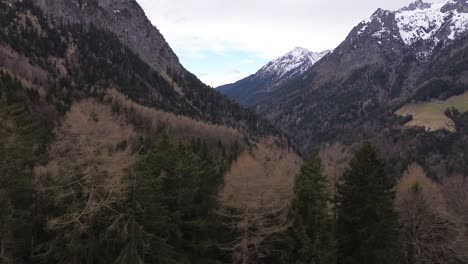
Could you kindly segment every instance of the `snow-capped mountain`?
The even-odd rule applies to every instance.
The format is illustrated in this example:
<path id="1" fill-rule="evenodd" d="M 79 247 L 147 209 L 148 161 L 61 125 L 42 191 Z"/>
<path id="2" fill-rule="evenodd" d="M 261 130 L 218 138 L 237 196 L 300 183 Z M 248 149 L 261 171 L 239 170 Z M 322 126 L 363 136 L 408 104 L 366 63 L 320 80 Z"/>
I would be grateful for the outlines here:
<path id="1" fill-rule="evenodd" d="M 302 74 L 312 67 L 316 63 L 330 52 L 329 50 L 320 52 L 312 52 L 304 48 L 297 47 L 286 54 L 268 63 L 264 66 L 256 73 L 235 83 L 221 86 L 217 88 L 218 91 L 245 105 L 250 105 L 254 104 L 263 98 L 267 94 L 275 90 L 276 87 L 289 80 Z"/>
<path id="2" fill-rule="evenodd" d="M 425 3 L 420 0 L 407 7 L 403 8 L 396 12 L 396 19 L 401 36 L 406 45 L 412 45 L 421 40 L 428 40 L 434 42 L 433 44 L 437 45 L 439 41 L 445 37 L 452 40 L 458 37 L 468 29 L 468 2 L 465 0 L 455 0 L 443 1 L 435 4 Z"/>
<path id="3" fill-rule="evenodd" d="M 257 75 L 264 76 L 268 78 L 272 78 L 280 79 L 303 73 L 331 51 L 316 52 L 312 52 L 304 48 L 298 47 L 281 57 L 270 62 L 260 69 L 257 73 Z"/>
<path id="4" fill-rule="evenodd" d="M 247 106 L 257 105 L 260 101 L 286 86 L 295 87 L 299 84 L 289 85 L 290 81 L 295 82 L 299 79 L 308 79 L 307 73 L 313 67 L 321 77 L 320 82 L 333 82 L 346 77 L 351 73 L 367 65 L 376 65 L 384 67 L 395 64 L 408 56 L 414 56 L 419 62 L 429 62 L 437 50 L 441 50 L 457 40 L 467 35 L 468 25 L 468 0 L 443 0 L 437 3 L 427 3 L 422 0 L 418 0 L 398 10 L 394 11 L 379 9 L 368 18 L 353 28 L 348 36 L 332 54 L 328 51 L 315 53 L 303 48 L 296 48 L 285 55 L 268 63 L 255 74 L 235 83 L 218 87 L 218 91 Z M 401 92 L 401 84 L 395 84 L 390 93 L 397 94 Z M 320 67 L 312 66 L 319 62 Z M 396 66 L 395 71 L 402 69 Z M 383 94 L 379 96 L 389 96 Z"/>
<path id="5" fill-rule="evenodd" d="M 418 58 L 424 59 L 431 55 L 436 47 L 443 47 L 452 41 L 466 34 L 468 27 L 468 0 L 446 0 L 436 3 L 427 3 L 422 0 L 418 0 L 411 4 L 396 11 L 378 10 L 369 18 L 359 24 L 357 30 L 357 38 L 370 36 L 375 39 L 381 44 L 389 40 L 397 41 L 401 41 L 407 46 L 415 50 Z"/>
<path id="6" fill-rule="evenodd" d="M 260 78 L 248 78 L 232 86 L 225 94 L 236 100 L 245 104 L 268 118 L 278 127 L 284 131 L 288 131 L 294 140 L 302 145 L 298 147 L 306 153 L 307 146 L 320 144 L 338 136 L 345 140 L 349 139 L 349 130 L 354 135 L 361 135 L 362 131 L 373 129 L 388 129 L 393 111 L 407 102 L 430 100 L 434 98 L 444 99 L 468 90 L 468 44 L 468 0 L 447 0 L 437 3 L 426 3 L 420 0 L 395 11 L 379 9 L 368 18 L 354 27 L 343 42 L 331 52 L 302 73 L 290 78 L 283 78 L 273 86 L 265 86 L 261 89 L 257 89 L 259 83 L 263 85 Z M 280 76 L 288 76 L 288 68 L 282 65 L 281 59 L 262 68 L 256 76 L 262 73 L 271 77 L 268 73 L 276 73 Z M 288 61 L 295 61 L 291 55 Z M 285 65 L 299 65 L 293 63 Z"/>

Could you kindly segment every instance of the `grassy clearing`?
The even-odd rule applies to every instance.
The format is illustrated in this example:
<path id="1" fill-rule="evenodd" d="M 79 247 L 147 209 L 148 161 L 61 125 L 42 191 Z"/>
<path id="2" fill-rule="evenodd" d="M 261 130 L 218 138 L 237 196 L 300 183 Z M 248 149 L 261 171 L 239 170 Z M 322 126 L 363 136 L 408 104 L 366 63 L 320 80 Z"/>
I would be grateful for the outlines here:
<path id="1" fill-rule="evenodd" d="M 432 131 L 441 129 L 445 129 L 451 131 L 455 130 L 454 122 L 444 114 L 445 110 L 452 107 L 457 109 L 462 112 L 468 111 L 468 92 L 465 92 L 464 94 L 452 97 L 444 101 L 434 100 L 426 103 L 410 104 L 406 105 L 397 111 L 396 114 L 403 116 L 409 115 L 413 115 L 413 120 L 407 123 L 406 126 L 420 126 Z"/>

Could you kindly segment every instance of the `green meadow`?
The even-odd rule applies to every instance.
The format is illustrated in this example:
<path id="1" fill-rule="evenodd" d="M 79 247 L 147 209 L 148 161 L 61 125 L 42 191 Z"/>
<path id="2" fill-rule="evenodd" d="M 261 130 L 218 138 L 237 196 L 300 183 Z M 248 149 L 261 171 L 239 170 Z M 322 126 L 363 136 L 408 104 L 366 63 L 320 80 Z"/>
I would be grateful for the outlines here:
<path id="1" fill-rule="evenodd" d="M 468 111 L 468 92 L 465 92 L 464 94 L 452 97 L 444 101 L 434 100 L 429 102 L 405 105 L 395 113 L 402 116 L 412 115 L 414 119 L 406 124 L 408 126 L 420 126 L 432 131 L 441 129 L 445 129 L 451 131 L 455 130 L 454 122 L 444 114 L 445 110 L 449 108 L 455 108 L 462 112 Z"/>

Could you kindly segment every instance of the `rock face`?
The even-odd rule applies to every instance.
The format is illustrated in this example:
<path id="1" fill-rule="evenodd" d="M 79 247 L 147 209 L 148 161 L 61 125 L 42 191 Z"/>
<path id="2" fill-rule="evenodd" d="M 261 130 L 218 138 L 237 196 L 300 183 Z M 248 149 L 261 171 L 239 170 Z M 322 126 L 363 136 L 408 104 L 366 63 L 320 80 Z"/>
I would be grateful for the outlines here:
<path id="1" fill-rule="evenodd" d="M 464 0 L 448 0 L 432 4 L 419 0 L 394 12 L 379 9 L 368 19 L 360 23 L 357 27 L 356 38 L 371 37 L 380 42 L 392 40 L 396 42 L 400 40 L 408 47 L 412 49 L 419 59 L 426 59 L 432 55 L 434 49 L 443 47 L 448 45 L 454 40 L 464 35 L 468 27 L 468 3 Z"/>
<path id="2" fill-rule="evenodd" d="M 147 18 L 144 12 L 135 0 L 38 0 L 38 5 L 43 9 L 45 13 L 52 15 L 57 18 L 72 22 L 91 23 L 103 27 L 116 34 L 123 43 L 133 49 L 143 60 L 154 68 L 170 75 L 172 70 L 181 73 L 183 69 L 176 55 L 172 50 L 159 31 Z"/>
<path id="3" fill-rule="evenodd" d="M 270 62 L 264 66 L 256 73 L 235 83 L 221 86 L 216 89 L 222 93 L 244 105 L 249 106 L 255 105 L 284 83 L 304 73 L 322 58 L 330 53 L 330 51 L 326 51 L 315 53 L 303 48 L 298 47 L 281 57 Z"/>
<path id="4" fill-rule="evenodd" d="M 141 8 L 135 0 L 33 0 L 35 4 L 55 23 L 63 22 L 90 25 L 89 32 L 106 31 L 117 37 L 119 46 L 118 51 L 123 51 L 125 46 L 137 55 L 138 59 L 134 59 L 130 62 L 122 57 L 113 57 L 114 51 L 95 49 L 103 56 L 103 60 L 114 66 L 125 63 L 129 67 L 128 74 L 134 75 L 129 84 L 122 85 L 127 95 L 133 100 L 141 104 L 206 122 L 236 128 L 244 133 L 258 137 L 266 135 L 271 132 L 276 135 L 280 133 L 266 120 L 253 113 L 250 109 L 244 108 L 201 82 L 198 78 L 183 67 L 175 54 L 156 27 L 152 25 Z M 118 73 L 107 77 L 111 79 L 121 79 Z M 14 2 L 24 0 L 4 0 Z M 107 57 L 112 57 L 115 61 L 110 61 Z M 77 63 L 77 67 L 82 67 L 81 63 Z M 96 76 L 97 80 L 104 76 Z M 111 67 L 116 69 L 120 67 Z"/>
<path id="5" fill-rule="evenodd" d="M 260 97 L 246 93 L 241 96 L 252 96 L 255 100 L 246 104 L 267 117 L 276 125 L 289 133 L 302 148 L 305 153 L 309 147 L 338 138 L 349 130 L 360 130 L 365 126 L 374 128 L 382 116 L 390 117 L 395 109 L 410 100 L 425 100 L 452 95 L 464 89 L 468 90 L 468 35 L 468 5 L 466 0 L 447 0 L 437 4 L 431 4 L 418 1 L 397 11 L 378 10 L 370 17 L 353 28 L 347 37 L 336 49 L 305 72 L 287 80 L 278 85 L 270 92 Z M 241 91 L 248 91 L 252 84 L 240 83 L 236 90 Z M 234 92 L 230 91 L 225 93 L 235 99 Z M 447 87 L 444 91 L 439 87 Z"/>

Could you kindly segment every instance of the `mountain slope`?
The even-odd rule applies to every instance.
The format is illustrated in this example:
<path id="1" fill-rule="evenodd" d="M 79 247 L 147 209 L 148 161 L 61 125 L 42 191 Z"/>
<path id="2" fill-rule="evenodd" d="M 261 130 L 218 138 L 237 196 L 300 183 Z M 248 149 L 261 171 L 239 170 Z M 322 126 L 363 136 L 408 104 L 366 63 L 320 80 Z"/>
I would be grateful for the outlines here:
<path id="1" fill-rule="evenodd" d="M 371 17 L 354 28 L 345 40 L 331 54 L 320 61 L 307 72 L 276 89 L 269 98 L 254 106 L 259 112 L 265 114 L 284 129 L 292 129 L 303 136 L 296 136 L 300 142 L 317 142 L 334 130 L 353 126 L 353 122 L 398 105 L 423 92 L 424 84 L 434 78 L 444 79 L 450 88 L 455 88 L 458 83 L 466 83 L 466 73 L 463 65 L 466 40 L 466 26 L 463 25 L 452 32 L 446 32 L 445 37 L 437 40 L 439 44 L 428 53 L 428 49 L 435 40 L 421 37 L 420 41 L 405 42 L 400 34 L 397 17 L 402 17 L 401 13 L 412 12 L 408 11 L 392 12 L 378 9 Z M 447 16 L 463 11 L 468 5 L 465 1 L 446 1 L 442 4 L 433 4 L 438 10 L 449 10 Z M 317 136 L 312 140 L 303 138 L 309 133 Z M 456 72 L 447 70 L 460 65 Z M 457 32 L 455 38 L 451 38 L 453 32 Z M 447 25 L 458 24 L 447 21 Z M 424 27 L 418 30 L 424 31 Z"/>
<path id="2" fill-rule="evenodd" d="M 244 200 L 267 207 L 269 202 L 264 200 L 264 193 L 287 205 L 292 194 L 292 182 L 302 160 L 289 148 L 285 138 L 269 122 L 206 86 L 179 64 L 180 72 L 170 70 L 169 76 L 165 69 L 174 69 L 175 56 L 158 54 L 153 65 L 142 59 L 141 51 L 125 42 L 125 37 L 112 31 L 110 23 L 120 23 L 110 15 L 118 4 L 140 11 L 135 1 L 49 1 L 56 7 L 45 15 L 33 0 L 0 0 L 0 137 L 0 205 L 1 263 L 153 263 L 228 263 L 232 255 L 221 250 L 219 244 L 238 240 L 216 213 L 220 205 L 231 211 L 242 212 Z M 247 157 L 254 170 L 247 173 L 233 172 L 229 175 L 233 182 L 229 187 L 244 188 L 244 182 L 254 182 L 262 187 L 246 197 L 240 192 L 228 193 L 230 200 L 223 203 L 217 198 L 223 194 L 224 175 L 240 156 Z M 80 22 L 71 18 L 102 14 L 102 20 Z M 160 35 L 151 51 L 167 46 Z M 141 17 L 135 28 L 144 28 L 149 22 Z M 55 11 L 60 16 L 69 14 L 71 19 L 63 20 L 54 16 Z M 274 180 L 270 177 L 270 170 L 278 173 Z M 83 9 L 64 5 L 72 3 Z"/>
<path id="3" fill-rule="evenodd" d="M 275 130 L 270 124 L 250 111 L 229 100 L 201 82 L 196 76 L 185 70 L 160 33 L 153 27 L 136 1 L 120 0 L 116 1 L 46 0 L 39 2 L 41 9 L 54 18 L 55 24 L 62 24 L 61 21 L 75 23 L 76 27 L 72 27 L 65 24 L 62 28 L 48 24 L 48 18 L 42 16 L 42 12 L 38 10 L 29 18 L 21 17 L 27 25 L 37 26 L 29 28 L 30 39 L 19 37 L 20 24 L 13 20 L 4 20 L 3 28 L 12 27 L 12 30 L 3 30 L 3 40 L 19 53 L 34 49 L 41 50 L 34 59 L 38 65 L 53 65 L 49 67 L 55 70 L 53 78 L 68 78 L 72 75 L 73 83 L 83 82 L 83 77 L 90 85 L 111 86 L 116 87 L 138 103 L 194 118 L 206 122 L 234 127 L 253 136 L 265 135 Z M 1 2 L 5 5 L 19 2 L 15 0 Z M 60 38 L 65 34 L 71 34 L 69 38 Z M 48 34 L 56 38 L 47 38 Z M 16 36 L 15 43 L 10 43 Z M 3 12 L 9 13 L 7 7 Z M 19 35 L 12 35 L 15 31 Z"/>
<path id="4" fill-rule="evenodd" d="M 295 49 L 281 57 L 268 63 L 264 66 L 256 73 L 235 83 L 221 86 L 215 89 L 243 105 L 250 106 L 256 104 L 282 84 L 304 73 L 317 62 L 325 56 L 330 53 L 330 51 L 326 51 L 315 53 L 303 48 L 295 48 Z"/>
<path id="5" fill-rule="evenodd" d="M 156 27 L 152 25 L 141 8 L 136 1 L 116 0 L 39 0 L 35 2 L 44 12 L 64 21 L 74 23 L 93 23 L 110 31 L 117 35 L 120 40 L 131 48 L 148 64 L 166 74 L 170 74 L 172 70 L 180 73 L 183 69 L 177 57 Z"/>
<path id="6" fill-rule="evenodd" d="M 353 28 L 345 40 L 330 54 L 318 62 L 305 73 L 282 84 L 251 107 L 268 118 L 280 128 L 291 136 L 304 154 L 326 142 L 343 141 L 350 143 L 365 140 L 372 140 L 388 151 L 397 161 L 403 155 L 411 160 L 417 157 L 419 162 L 432 168 L 431 173 L 440 169 L 444 175 L 454 167 L 442 167 L 451 159 L 463 160 L 463 152 L 447 151 L 436 144 L 428 147 L 429 142 L 445 142 L 447 146 L 452 145 L 456 138 L 462 146 L 467 142 L 463 130 L 457 131 L 455 135 L 449 137 L 441 131 L 435 131 L 427 134 L 423 133 L 410 151 L 407 145 L 410 137 L 406 128 L 401 126 L 402 119 L 394 116 L 394 112 L 407 103 L 413 101 L 427 101 L 433 98 L 443 100 L 468 90 L 468 39 L 466 19 L 462 19 L 468 13 L 468 3 L 464 0 L 447 0 L 437 4 L 426 4 L 419 1 L 405 8 L 395 11 L 378 10 L 368 19 Z M 466 171 L 468 167 L 454 161 L 458 171 Z M 433 23 L 434 18 L 444 17 L 444 23 Z"/>

